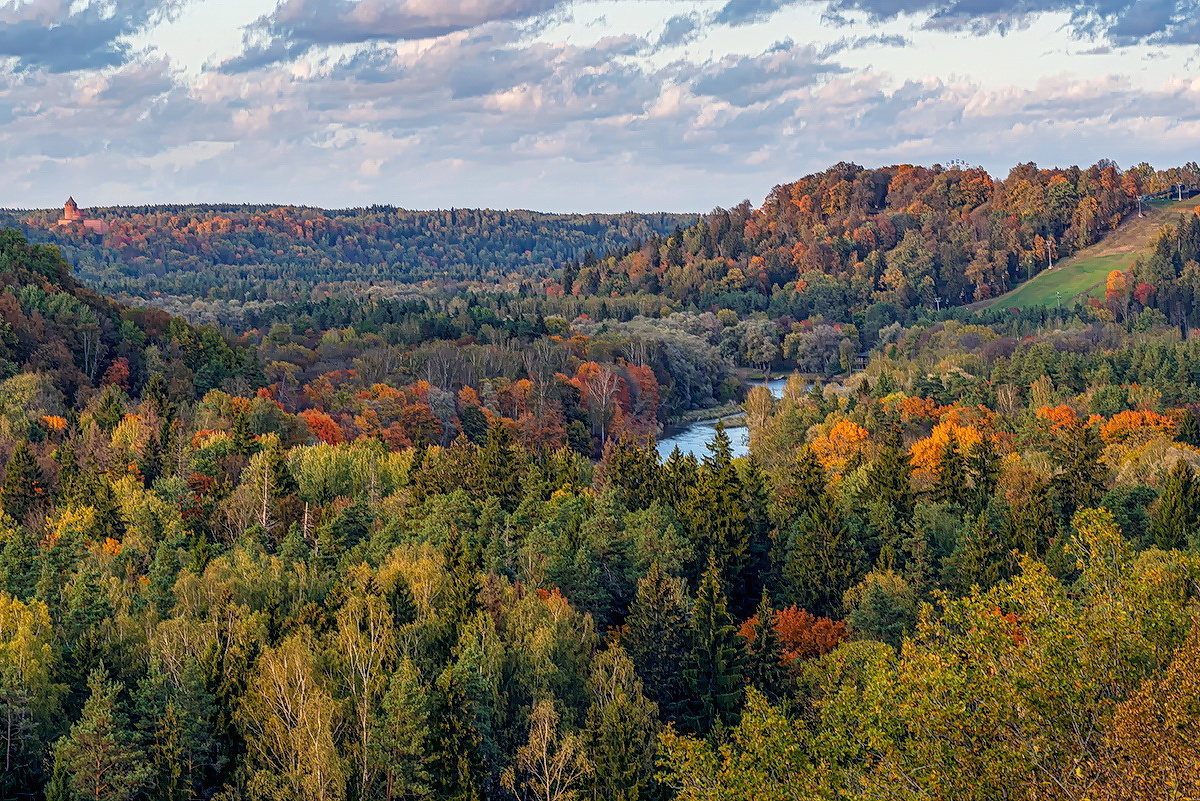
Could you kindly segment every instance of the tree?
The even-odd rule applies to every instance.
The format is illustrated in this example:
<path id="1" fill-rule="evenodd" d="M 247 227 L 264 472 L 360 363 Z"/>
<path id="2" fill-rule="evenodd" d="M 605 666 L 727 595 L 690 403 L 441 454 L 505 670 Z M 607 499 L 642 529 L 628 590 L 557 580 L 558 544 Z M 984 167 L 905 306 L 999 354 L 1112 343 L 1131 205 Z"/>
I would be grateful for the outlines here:
<path id="1" fill-rule="evenodd" d="M 1094 506 L 1103 494 L 1107 475 L 1103 462 L 1103 446 L 1100 438 L 1094 427 L 1080 423 L 1059 427 L 1052 444 L 1051 455 L 1059 471 L 1052 480 L 1052 493 L 1063 519 L 1069 519 L 1080 509 Z"/>
<path id="2" fill-rule="evenodd" d="M 904 636 L 912 630 L 917 621 L 918 603 L 915 591 L 904 578 L 891 570 L 868 573 L 859 584 L 847 591 L 844 603 L 847 613 L 847 620 L 856 635 L 881 641 L 898 648 Z"/>
<path id="3" fill-rule="evenodd" d="M 60 704 L 64 688 L 54 682 L 56 655 L 52 642 L 54 632 L 46 605 L 38 601 L 23 602 L 0 591 L 0 797 L 17 797 L 33 789 L 35 781 L 41 777 L 45 746 L 61 713 Z"/>
<path id="4" fill-rule="evenodd" d="M 265 801 L 341 801 L 345 796 L 345 765 L 335 743 L 335 727 L 341 713 L 340 706 L 324 686 L 314 663 L 315 647 L 310 637 L 302 632 L 285 639 L 279 646 L 266 650 L 259 659 L 236 713 L 236 719 L 246 743 L 247 792 L 250 798 Z"/>
<path id="5" fill-rule="evenodd" d="M 0 490 L 0 509 L 15 521 L 22 521 L 27 513 L 34 509 L 36 505 L 45 500 L 46 491 L 42 472 L 26 442 L 19 442 L 14 449 L 6 468 L 4 482 Z"/>
<path id="6" fill-rule="evenodd" d="M 626 651 L 618 642 L 599 653 L 593 663 L 587 686 L 591 701 L 586 718 L 586 748 L 591 770 L 587 783 L 592 799 L 610 801 L 637 801 L 644 796 L 652 783 L 657 740 L 657 707 L 643 694 L 643 686 Z"/>
<path id="7" fill-rule="evenodd" d="M 653 562 L 646 576 L 640 580 L 621 635 L 621 641 L 646 689 L 647 695 L 668 718 L 676 718 L 685 695 L 681 674 L 688 644 L 689 608 L 683 581 L 676 577 L 668 576 L 657 562 Z"/>
<path id="8" fill-rule="evenodd" d="M 1170 469 L 1163 484 L 1162 493 L 1153 508 L 1150 524 L 1150 535 L 1157 546 L 1166 549 L 1177 549 L 1187 547 L 1200 526 L 1200 490 L 1197 486 L 1194 471 L 1186 461 L 1180 459 Z"/>
<path id="9" fill-rule="evenodd" d="M 400 663 L 390 679 L 387 691 L 383 697 L 380 710 L 373 720 L 374 730 L 371 742 L 371 761 L 382 777 L 378 798 L 401 801 L 428 798 L 431 794 L 431 777 L 429 771 L 431 756 L 429 752 L 431 702 L 426 687 L 422 684 L 420 674 L 411 660 L 405 659 Z"/>
<path id="10" fill-rule="evenodd" d="M 964 595 L 974 586 L 986 590 L 1011 574 L 1010 560 L 1004 549 L 1001 539 L 994 534 L 989 524 L 986 513 L 980 512 L 959 542 L 955 551 L 948 560 L 948 567 L 953 576 L 953 582 Z"/>
<path id="11" fill-rule="evenodd" d="M 748 578 L 744 573 L 749 557 L 749 536 L 746 511 L 742 498 L 742 484 L 732 460 L 731 443 L 723 427 L 718 423 L 715 434 L 708 447 L 709 452 L 700 469 L 698 479 L 688 492 L 683 516 L 687 521 L 698 560 L 713 559 L 719 568 L 723 584 L 736 599 L 743 602 L 749 595 L 747 584 Z M 700 560 L 695 575 L 700 573 Z"/>
<path id="12" fill-rule="evenodd" d="M 688 695 L 688 708 L 684 721 L 693 732 L 707 733 L 717 725 L 730 725 L 736 721 L 744 690 L 743 659 L 740 642 L 728 612 L 727 603 L 715 560 L 710 559 L 708 568 L 702 577 L 693 609 L 691 641 L 683 672 Z"/>
<path id="13" fill-rule="evenodd" d="M 503 774 L 502 783 L 510 791 L 533 801 L 574 801 L 579 795 L 579 788 L 592 769 L 580 736 L 576 734 L 560 732 L 559 717 L 552 700 L 541 700 L 535 704 L 529 718 L 529 740 L 517 750 L 515 764 Z"/>
<path id="14" fill-rule="evenodd" d="M 150 776 L 150 767 L 144 751 L 138 746 L 118 697 L 122 686 L 108 679 L 103 667 L 90 673 L 87 684 L 89 693 L 80 718 L 54 746 L 55 766 L 66 774 L 71 791 L 78 797 L 95 801 L 123 801 L 133 798 L 143 788 Z"/>
<path id="15" fill-rule="evenodd" d="M 1089 777 L 1093 780 L 1093 797 L 1102 801 L 1147 801 L 1162 799 L 1181 801 L 1200 795 L 1200 722 L 1196 712 L 1200 697 L 1200 634 L 1194 629 L 1187 641 L 1176 653 L 1162 678 L 1147 680 L 1137 692 L 1118 706 L 1104 736 L 1104 749 L 1096 760 Z"/>
<path id="16" fill-rule="evenodd" d="M 841 512 L 831 496 L 823 491 L 810 509 L 777 534 L 773 544 L 773 568 L 775 576 L 771 591 L 783 604 L 800 606 L 817 614 L 840 618 L 843 596 L 859 574 L 858 557 Z"/>
<path id="17" fill-rule="evenodd" d="M 745 675 L 748 684 L 770 697 L 778 697 L 783 688 L 785 674 L 782 666 L 783 649 L 776 623 L 776 611 L 771 607 L 768 594 L 764 592 L 755 614 L 743 624 L 739 633 L 745 642 Z"/>

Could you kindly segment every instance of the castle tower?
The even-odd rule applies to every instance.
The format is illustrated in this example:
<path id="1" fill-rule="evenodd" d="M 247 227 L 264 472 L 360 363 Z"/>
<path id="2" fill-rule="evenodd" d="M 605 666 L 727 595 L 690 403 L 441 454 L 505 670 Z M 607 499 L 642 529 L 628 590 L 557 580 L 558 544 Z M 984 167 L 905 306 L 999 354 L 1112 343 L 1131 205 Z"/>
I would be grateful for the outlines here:
<path id="1" fill-rule="evenodd" d="M 62 219 L 58 222 L 61 224 L 68 224 L 76 222 L 82 222 L 86 216 L 82 213 L 73 197 L 69 197 L 64 206 L 64 213 Z"/>

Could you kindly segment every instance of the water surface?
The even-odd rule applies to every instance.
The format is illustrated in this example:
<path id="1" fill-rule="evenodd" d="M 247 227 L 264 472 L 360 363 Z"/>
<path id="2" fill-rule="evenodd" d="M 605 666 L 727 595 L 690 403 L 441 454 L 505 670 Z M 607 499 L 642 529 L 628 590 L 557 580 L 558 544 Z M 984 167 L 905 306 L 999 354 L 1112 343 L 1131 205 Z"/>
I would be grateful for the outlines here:
<path id="1" fill-rule="evenodd" d="M 700 459 L 708 453 L 707 447 L 715 435 L 718 420 L 714 418 L 677 426 L 667 426 L 657 444 L 658 454 L 665 460 L 676 446 L 684 453 L 691 453 Z M 746 456 L 749 452 L 749 430 L 745 425 L 726 426 L 726 432 L 730 439 L 734 457 Z M 748 382 L 752 385 L 766 386 L 774 398 L 781 398 L 788 378 L 777 378 L 766 382 L 760 381 Z"/>

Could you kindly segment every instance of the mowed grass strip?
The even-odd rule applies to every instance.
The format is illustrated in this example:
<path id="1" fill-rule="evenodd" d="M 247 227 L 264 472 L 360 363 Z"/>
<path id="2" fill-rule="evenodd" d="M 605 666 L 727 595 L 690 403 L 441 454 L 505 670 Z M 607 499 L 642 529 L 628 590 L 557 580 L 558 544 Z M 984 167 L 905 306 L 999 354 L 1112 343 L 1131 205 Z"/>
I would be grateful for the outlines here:
<path id="1" fill-rule="evenodd" d="M 1079 296 L 1102 296 L 1107 276 L 1114 269 L 1125 270 L 1137 260 L 1151 253 L 1161 230 L 1165 225 L 1174 223 L 1180 214 L 1189 213 L 1200 204 L 1200 197 L 1181 201 L 1156 202 L 1150 205 L 1143 217 L 1131 216 L 1117 229 L 1098 243 L 1059 263 L 1052 269 L 1040 273 L 1008 293 L 988 302 L 986 306 L 1018 307 L 1069 305 Z"/>

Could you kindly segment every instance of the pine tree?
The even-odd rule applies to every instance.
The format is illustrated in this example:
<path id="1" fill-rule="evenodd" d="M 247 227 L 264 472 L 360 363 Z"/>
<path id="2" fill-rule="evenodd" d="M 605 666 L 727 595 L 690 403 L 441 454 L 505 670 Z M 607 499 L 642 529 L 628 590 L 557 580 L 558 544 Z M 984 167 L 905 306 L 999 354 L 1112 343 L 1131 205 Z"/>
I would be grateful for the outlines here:
<path id="1" fill-rule="evenodd" d="M 966 474 L 970 480 L 970 489 L 966 506 L 969 511 L 976 514 L 985 510 L 989 504 L 998 484 L 1001 467 L 1001 459 L 991 438 L 985 435 L 980 442 L 968 451 L 965 461 Z"/>
<path id="2" fill-rule="evenodd" d="M 688 699 L 685 722 L 692 731 L 705 734 L 717 726 L 731 725 L 736 722 L 744 691 L 743 656 L 740 643 L 728 611 L 726 598 L 721 586 L 719 570 L 715 560 L 711 560 L 701 580 L 693 610 L 690 646 L 683 673 Z"/>
<path id="3" fill-rule="evenodd" d="M 785 672 L 782 665 L 783 648 L 775 623 L 775 610 L 771 607 L 768 595 L 765 591 L 755 613 L 745 651 L 745 672 L 747 683 L 756 688 L 769 698 L 779 698 L 784 688 Z"/>
<path id="4" fill-rule="evenodd" d="M 859 555 L 844 521 L 842 513 L 831 496 L 823 492 L 812 508 L 777 535 L 773 545 L 772 592 L 784 606 L 796 605 L 822 616 L 840 619 L 843 594 L 854 584 L 860 574 Z"/>
<path id="5" fill-rule="evenodd" d="M 964 508 L 970 495 L 970 489 L 966 480 L 967 471 L 965 461 L 955 438 L 951 436 L 943 449 L 936 471 L 936 479 L 934 489 L 935 500 Z"/>
<path id="6" fill-rule="evenodd" d="M 0 509 L 15 521 L 22 521 L 26 515 L 45 499 L 46 490 L 42 472 L 27 443 L 22 441 L 17 444 L 8 462 L 3 485 L 0 489 Z"/>
<path id="7" fill-rule="evenodd" d="M 705 562 L 710 557 L 717 563 L 724 585 L 739 599 L 748 596 L 745 572 L 749 557 L 749 539 L 746 510 L 743 504 L 741 482 L 732 460 L 731 443 L 723 427 L 719 424 L 695 483 L 687 494 L 686 506 L 680 513 L 689 528 L 697 561 L 693 571 L 693 578 L 698 578 Z"/>
<path id="8" fill-rule="evenodd" d="M 645 797 L 652 782 L 657 741 L 657 708 L 644 694 L 642 684 L 627 653 L 618 642 L 596 656 L 586 685 L 591 702 L 586 715 L 587 753 L 593 769 L 590 775 L 591 798 L 609 801 L 636 801 Z"/>
<path id="9" fill-rule="evenodd" d="M 120 685 L 108 679 L 103 668 L 97 668 L 87 679 L 89 694 L 80 718 L 54 747 L 55 770 L 62 770 L 68 778 L 68 784 L 74 796 L 91 801 L 126 801 L 133 798 L 147 783 L 151 770 L 146 754 L 138 745 L 119 701 Z"/>
<path id="10" fill-rule="evenodd" d="M 428 691 L 421 681 L 420 674 L 411 660 L 404 659 L 391 677 L 388 688 L 382 699 L 379 712 L 375 720 L 371 759 L 382 777 L 382 785 L 378 797 L 385 800 L 429 798 L 431 790 L 430 764 L 433 757 L 429 749 L 431 734 L 430 727 L 431 703 Z"/>
<path id="11" fill-rule="evenodd" d="M 1150 524 L 1150 534 L 1157 546 L 1166 549 L 1181 549 L 1187 547 L 1197 530 L 1200 516 L 1200 492 L 1194 471 L 1186 461 L 1180 459 L 1172 467 L 1165 478 L 1161 495 L 1153 507 Z"/>
<path id="12" fill-rule="evenodd" d="M 621 641 L 635 667 L 649 697 L 668 718 L 676 718 L 684 695 L 681 673 L 688 643 L 689 613 L 687 596 L 681 579 L 667 575 L 657 562 L 653 562 L 644 578 L 640 580 L 622 634 Z"/>
<path id="13" fill-rule="evenodd" d="M 429 769 L 436 798 L 448 801 L 479 801 L 482 797 L 480 786 L 484 771 L 480 763 L 481 738 L 471 709 L 472 705 L 466 682 L 451 664 L 437 679 L 430 729 L 429 752 L 433 758 Z"/>

